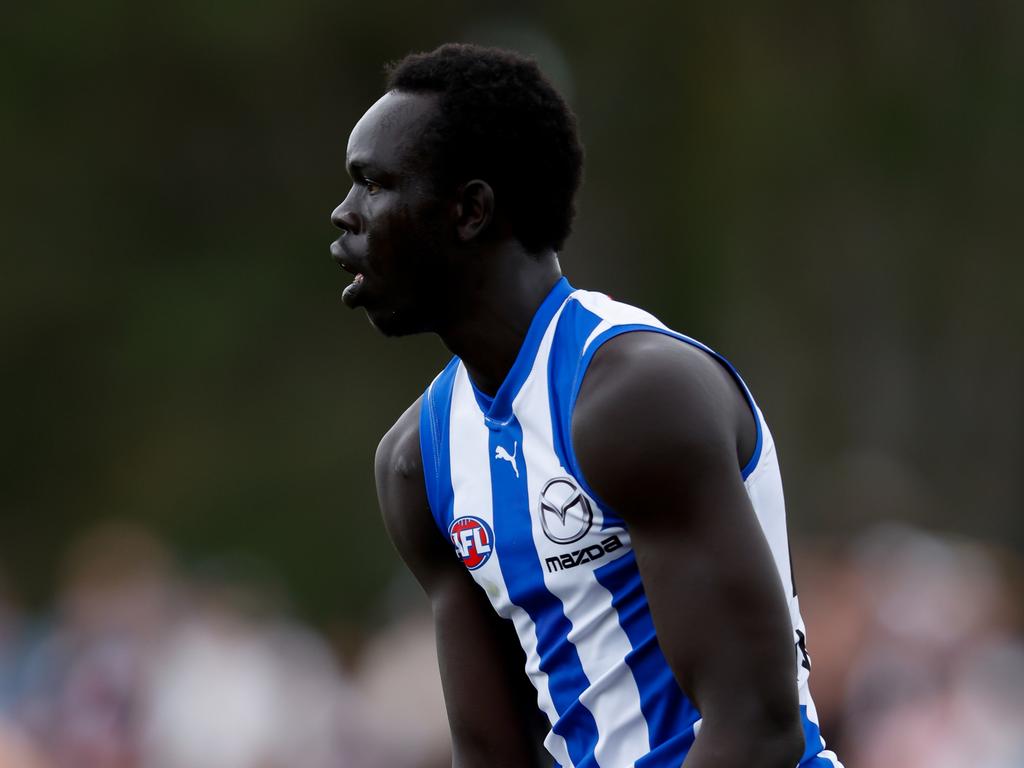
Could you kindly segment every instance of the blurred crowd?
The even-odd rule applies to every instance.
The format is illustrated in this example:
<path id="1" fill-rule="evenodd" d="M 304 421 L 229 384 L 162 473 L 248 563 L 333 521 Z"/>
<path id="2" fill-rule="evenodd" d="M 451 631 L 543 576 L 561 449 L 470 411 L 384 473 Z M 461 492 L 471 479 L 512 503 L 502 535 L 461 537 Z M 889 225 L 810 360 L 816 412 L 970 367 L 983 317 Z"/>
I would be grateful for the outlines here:
<path id="1" fill-rule="evenodd" d="M 281 581 L 257 561 L 229 558 L 185 571 L 158 537 L 133 525 L 108 524 L 79 538 L 67 556 L 57 598 L 46 616 L 23 612 L 12 584 L 0 584 L 0 768 L 435 768 L 451 763 L 429 618 L 420 603 L 397 614 L 379 630 L 345 644 L 293 616 Z M 901 527 L 879 527 L 844 543 L 804 542 L 793 553 L 813 664 L 812 686 L 826 739 L 849 768 L 1019 768 L 1024 765 L 1024 647 L 1021 562 L 999 548 Z"/>
<path id="2" fill-rule="evenodd" d="M 794 553 L 802 611 L 808 625 L 812 662 L 811 686 L 827 738 L 835 744 L 848 768 L 1019 768 L 1024 765 L 1024 581 L 1020 559 L 1004 549 L 975 541 L 939 536 L 903 526 L 879 526 L 843 546 L 805 546 Z"/>
<path id="3" fill-rule="evenodd" d="M 448 758 L 446 726 L 429 619 L 417 612 L 397 619 L 364 645 L 350 669 L 327 637 L 292 617 L 280 581 L 261 562 L 235 557 L 209 563 L 184 574 L 164 544 L 147 531 L 124 525 L 107 525 L 79 539 L 71 550 L 52 616 L 22 616 L 10 591 L 0 594 L 0 768 L 436 768 Z"/>

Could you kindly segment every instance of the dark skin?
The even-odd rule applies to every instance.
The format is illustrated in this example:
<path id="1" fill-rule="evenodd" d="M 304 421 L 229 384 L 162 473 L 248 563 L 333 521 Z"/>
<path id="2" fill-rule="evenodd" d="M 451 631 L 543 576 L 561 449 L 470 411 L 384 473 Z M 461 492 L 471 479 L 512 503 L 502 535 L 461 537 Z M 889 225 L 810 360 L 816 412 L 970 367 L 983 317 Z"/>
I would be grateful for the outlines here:
<path id="1" fill-rule="evenodd" d="M 572 437 L 584 476 L 628 524 L 659 641 L 679 683 L 704 716 L 701 730 L 684 768 L 793 768 L 802 751 L 792 630 L 782 584 L 743 484 L 740 468 L 752 454 L 757 431 L 750 409 L 732 377 L 705 353 L 658 334 L 639 332 L 616 336 L 596 353 L 584 379 L 572 420 Z M 463 360 L 477 387 L 493 395 L 511 367 L 535 312 L 561 274 L 555 251 L 529 255 L 516 240 L 486 180 L 472 179 L 449 191 L 433 190 L 414 139 L 437 111 L 436 97 L 390 92 L 367 112 L 351 133 L 346 160 L 354 185 L 331 219 L 344 233 L 330 250 L 341 265 L 358 276 L 344 297 L 350 306 L 364 306 L 372 323 L 389 335 L 432 331 Z M 509 624 L 498 617 L 433 521 L 426 498 L 419 444 L 419 400 L 407 410 L 380 443 L 375 462 L 377 487 L 385 525 L 403 558 L 430 598 L 436 627 L 439 662 L 452 735 L 454 767 L 539 766 L 536 696 L 523 674 L 523 656 Z"/>

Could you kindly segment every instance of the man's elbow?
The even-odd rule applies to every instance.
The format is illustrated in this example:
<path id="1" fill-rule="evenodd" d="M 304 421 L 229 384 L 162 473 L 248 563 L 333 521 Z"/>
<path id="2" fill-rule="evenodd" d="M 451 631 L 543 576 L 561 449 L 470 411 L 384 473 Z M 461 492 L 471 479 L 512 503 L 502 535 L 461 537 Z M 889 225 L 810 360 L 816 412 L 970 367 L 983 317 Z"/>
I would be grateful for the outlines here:
<path id="1" fill-rule="evenodd" d="M 772 732 L 762 734 L 760 742 L 755 749 L 755 754 L 759 753 L 764 756 L 762 760 L 755 762 L 765 768 L 793 768 L 799 764 L 805 750 L 805 739 L 800 719 L 796 718 L 793 723 L 781 729 L 777 728 Z"/>
<path id="2" fill-rule="evenodd" d="M 797 711 L 791 715 L 770 717 L 765 716 L 724 718 L 720 720 L 705 718 L 700 731 L 699 740 L 704 740 L 708 753 L 720 755 L 720 765 L 734 765 L 752 768 L 793 768 L 798 765 L 805 749 L 803 728 Z"/>

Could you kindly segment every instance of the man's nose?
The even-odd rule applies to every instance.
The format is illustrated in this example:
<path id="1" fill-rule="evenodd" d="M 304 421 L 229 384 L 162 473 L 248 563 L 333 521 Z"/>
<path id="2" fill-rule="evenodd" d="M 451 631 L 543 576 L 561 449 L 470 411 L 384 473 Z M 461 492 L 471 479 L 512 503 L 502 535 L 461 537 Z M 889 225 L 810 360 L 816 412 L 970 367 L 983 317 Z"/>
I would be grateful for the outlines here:
<path id="1" fill-rule="evenodd" d="M 338 228 L 350 234 L 358 234 L 362 228 L 362 218 L 350 207 L 348 197 L 343 202 L 336 207 L 332 213 L 331 218 L 332 223 Z"/>

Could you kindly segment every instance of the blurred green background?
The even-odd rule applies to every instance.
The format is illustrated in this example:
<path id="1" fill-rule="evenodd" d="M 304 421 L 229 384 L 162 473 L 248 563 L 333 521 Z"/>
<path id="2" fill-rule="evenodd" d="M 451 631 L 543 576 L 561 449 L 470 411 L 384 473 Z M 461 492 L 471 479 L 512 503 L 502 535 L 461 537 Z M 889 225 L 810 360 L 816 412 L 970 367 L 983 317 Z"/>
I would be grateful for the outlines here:
<path id="1" fill-rule="evenodd" d="M 561 263 L 572 282 L 642 306 L 731 357 L 755 391 L 781 446 L 793 538 L 844 537 L 880 520 L 899 520 L 1024 549 L 1021 478 L 1024 374 L 1021 183 L 1024 161 L 1024 4 L 917 2 L 722 4 L 522 2 L 518 3 L 186 2 L 154 4 L 100 0 L 93 3 L 24 3 L 6 9 L 0 32 L 0 145 L 3 151 L 2 252 L 0 563 L 10 586 L 32 607 L 50 601 L 67 544 L 100 519 L 142 520 L 194 564 L 228 552 L 252 556 L 274 568 L 306 617 L 318 623 L 373 621 L 399 566 L 377 515 L 371 468 L 376 441 L 448 357 L 435 337 L 385 340 L 339 302 L 346 280 L 328 256 L 331 211 L 349 187 L 342 163 L 349 128 L 382 91 L 384 62 L 452 40 L 498 44 L 535 55 L 577 111 L 588 157 L 578 219 Z"/>

